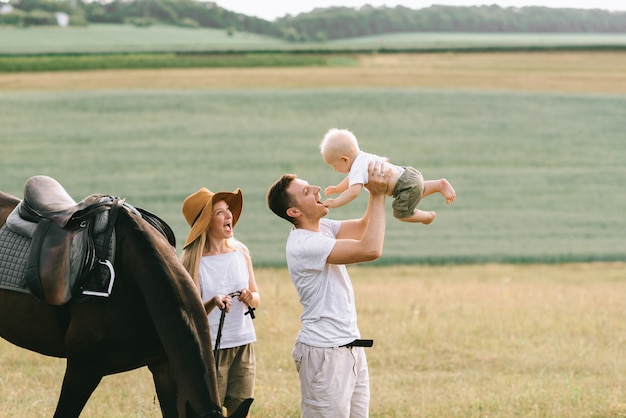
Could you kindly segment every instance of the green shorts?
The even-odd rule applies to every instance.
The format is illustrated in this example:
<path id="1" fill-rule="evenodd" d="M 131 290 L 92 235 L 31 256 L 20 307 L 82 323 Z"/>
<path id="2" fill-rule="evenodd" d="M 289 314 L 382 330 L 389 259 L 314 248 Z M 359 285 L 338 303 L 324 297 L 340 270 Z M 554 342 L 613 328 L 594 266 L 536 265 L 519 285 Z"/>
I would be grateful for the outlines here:
<path id="1" fill-rule="evenodd" d="M 413 215 L 418 204 L 421 199 L 424 189 L 424 180 L 422 174 L 413 167 L 404 167 L 405 170 L 400 177 L 394 189 L 393 194 L 394 199 L 392 205 L 394 217 L 400 219 L 409 217 Z"/>
<path id="2" fill-rule="evenodd" d="M 231 413 L 246 399 L 254 397 L 254 390 L 256 370 L 255 350 L 253 344 L 249 344 L 232 348 L 220 349 L 217 379 L 218 388 L 220 395 L 221 404 Z"/>

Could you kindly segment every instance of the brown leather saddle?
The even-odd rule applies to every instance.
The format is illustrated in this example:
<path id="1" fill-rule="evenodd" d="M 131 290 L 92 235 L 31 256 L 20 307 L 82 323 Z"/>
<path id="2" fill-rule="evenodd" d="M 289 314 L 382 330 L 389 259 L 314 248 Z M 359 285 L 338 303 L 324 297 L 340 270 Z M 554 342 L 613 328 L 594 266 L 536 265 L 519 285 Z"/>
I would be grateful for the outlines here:
<path id="1" fill-rule="evenodd" d="M 67 303 L 86 276 L 104 266 L 104 275 L 110 275 L 107 289 L 95 292 L 100 296 L 109 296 L 115 273 L 109 255 L 114 253 L 111 248 L 117 213 L 124 201 L 111 196 L 97 194 L 91 195 L 76 203 L 57 181 L 47 176 L 33 176 L 24 184 L 24 198 L 18 205 L 17 212 L 22 219 L 37 224 L 33 236 L 25 272 L 27 286 L 33 295 L 49 304 L 60 305 Z M 98 245 L 94 244 L 95 224 L 99 224 L 99 234 L 103 234 Z M 108 216 L 102 216 L 106 211 Z"/>

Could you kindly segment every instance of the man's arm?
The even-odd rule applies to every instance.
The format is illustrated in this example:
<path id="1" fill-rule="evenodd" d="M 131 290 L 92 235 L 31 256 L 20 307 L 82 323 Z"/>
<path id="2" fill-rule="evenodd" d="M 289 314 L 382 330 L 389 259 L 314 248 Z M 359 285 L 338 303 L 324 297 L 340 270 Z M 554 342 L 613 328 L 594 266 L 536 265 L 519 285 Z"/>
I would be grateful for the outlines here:
<path id="1" fill-rule="evenodd" d="M 326 262 L 333 264 L 350 264 L 375 260 L 381 256 L 383 246 L 386 221 L 385 210 L 386 180 L 383 175 L 389 175 L 390 169 L 383 173 L 379 173 L 379 163 L 372 163 L 368 168 L 370 172 L 369 181 L 366 186 L 369 191 L 369 200 L 367 209 L 362 219 L 343 221 L 335 245 Z"/>

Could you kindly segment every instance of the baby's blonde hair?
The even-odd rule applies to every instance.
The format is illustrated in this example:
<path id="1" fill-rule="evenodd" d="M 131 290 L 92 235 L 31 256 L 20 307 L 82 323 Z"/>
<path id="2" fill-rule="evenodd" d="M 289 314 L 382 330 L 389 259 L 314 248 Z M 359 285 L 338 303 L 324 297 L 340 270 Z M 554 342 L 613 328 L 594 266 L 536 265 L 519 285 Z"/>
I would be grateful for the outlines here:
<path id="1" fill-rule="evenodd" d="M 323 157 L 326 162 L 345 156 L 349 157 L 352 162 L 360 150 L 356 136 L 350 131 L 346 129 L 341 129 L 331 128 L 325 135 L 320 144 L 320 150 Z"/>

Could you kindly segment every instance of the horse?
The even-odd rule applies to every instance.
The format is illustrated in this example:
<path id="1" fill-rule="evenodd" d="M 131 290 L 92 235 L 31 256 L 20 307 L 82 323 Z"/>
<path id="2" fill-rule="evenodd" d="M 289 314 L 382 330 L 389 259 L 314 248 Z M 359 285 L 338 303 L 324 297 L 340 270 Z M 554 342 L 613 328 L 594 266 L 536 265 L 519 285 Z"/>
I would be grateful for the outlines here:
<path id="1" fill-rule="evenodd" d="M 114 259 L 115 281 L 109 297 L 85 297 L 59 305 L 52 305 L 35 297 L 30 293 L 0 288 L 0 337 L 20 347 L 45 355 L 66 359 L 66 367 L 54 417 L 78 417 L 92 394 L 104 376 L 123 372 L 147 366 L 151 373 L 163 417 L 223 417 L 222 410 L 218 397 L 215 362 L 211 347 L 209 324 L 200 296 L 190 276 L 176 255 L 175 248 L 154 226 L 127 207 L 120 207 L 115 225 L 115 244 Z M 9 215 L 22 200 L 14 196 L 0 191 L 0 228 L 4 225 Z M 252 400 L 248 398 L 229 416 L 238 418 L 247 416 Z"/>

